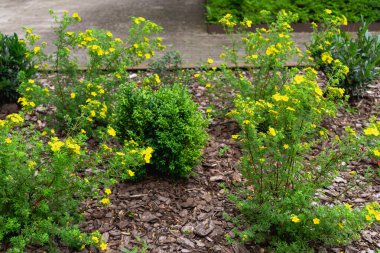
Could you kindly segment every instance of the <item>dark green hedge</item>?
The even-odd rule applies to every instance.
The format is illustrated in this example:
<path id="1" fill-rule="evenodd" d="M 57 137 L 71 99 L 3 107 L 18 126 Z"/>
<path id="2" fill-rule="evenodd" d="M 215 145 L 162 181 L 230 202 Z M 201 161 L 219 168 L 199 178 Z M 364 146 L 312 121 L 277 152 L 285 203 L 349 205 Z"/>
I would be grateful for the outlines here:
<path id="1" fill-rule="evenodd" d="M 364 18 L 364 19 L 370 22 L 380 21 L 380 0 L 321 0 L 317 1 L 313 0 L 208 0 L 206 5 L 207 13 L 207 19 L 209 23 L 218 23 L 218 20 L 228 13 L 229 13 L 241 20 L 245 18 L 252 20 L 254 24 L 260 24 L 266 22 L 260 14 L 260 10 L 266 10 L 271 12 L 274 17 L 281 8 L 298 14 L 301 23 L 307 23 L 313 21 L 318 22 L 320 13 L 322 13 L 325 9 L 329 9 L 338 15 L 345 15 L 349 22 L 360 22 L 361 14 Z"/>

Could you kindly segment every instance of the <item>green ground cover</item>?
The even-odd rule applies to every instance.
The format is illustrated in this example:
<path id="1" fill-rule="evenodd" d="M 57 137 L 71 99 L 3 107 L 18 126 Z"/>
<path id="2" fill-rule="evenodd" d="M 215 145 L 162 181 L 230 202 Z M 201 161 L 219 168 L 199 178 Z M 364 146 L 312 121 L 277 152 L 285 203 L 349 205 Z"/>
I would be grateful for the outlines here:
<path id="1" fill-rule="evenodd" d="M 367 20 L 371 22 L 380 21 L 380 0 L 335 0 L 331 1 L 327 0 L 316 1 L 310 0 L 208 0 L 206 6 L 208 23 L 212 24 L 216 24 L 225 14 L 229 13 L 241 20 L 245 18 L 252 20 L 254 24 L 266 23 L 266 18 L 260 14 L 260 11 L 265 10 L 269 11 L 274 16 L 282 9 L 298 14 L 301 23 L 306 23 L 314 21 L 320 21 L 320 15 L 325 9 L 329 9 L 338 15 L 345 15 L 349 22 L 359 22 L 362 15 Z"/>

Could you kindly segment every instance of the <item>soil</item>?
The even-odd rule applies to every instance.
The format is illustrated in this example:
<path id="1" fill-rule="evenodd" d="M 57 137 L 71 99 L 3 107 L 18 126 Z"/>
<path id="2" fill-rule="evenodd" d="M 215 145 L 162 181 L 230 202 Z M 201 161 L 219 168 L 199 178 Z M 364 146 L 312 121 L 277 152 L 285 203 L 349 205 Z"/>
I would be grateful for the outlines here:
<path id="1" fill-rule="evenodd" d="M 234 239 L 233 224 L 223 218 L 223 213 L 237 214 L 237 211 L 229 200 L 221 182 L 227 188 L 232 188 L 234 184 L 238 184 L 243 181 L 239 168 L 239 160 L 241 152 L 238 144 L 231 139 L 231 135 L 239 132 L 238 124 L 230 119 L 212 119 L 209 129 L 209 142 L 205 148 L 201 164 L 194 168 L 194 173 L 186 180 L 175 181 L 165 178 L 149 177 L 138 183 L 120 183 L 113 188 L 110 198 L 112 204 L 107 207 L 101 207 L 93 201 L 89 200 L 83 204 L 85 220 L 81 225 L 82 231 L 89 232 L 98 230 L 102 233 L 104 241 L 108 243 L 109 248 L 106 252 L 121 252 L 122 248 L 131 249 L 136 246 L 141 248 L 145 241 L 148 247 L 147 252 L 218 252 L 229 253 L 266 252 L 265 248 L 255 245 L 229 245 L 225 239 L 225 235 L 229 234 Z M 376 176 L 370 170 L 375 171 L 379 169 L 375 161 L 368 159 L 347 164 L 347 171 L 343 172 L 335 179 L 333 184 L 317 193 L 322 203 L 327 205 L 334 204 L 348 203 L 356 207 L 363 207 L 366 203 L 376 201 L 380 203 L 380 175 Z M 325 122 L 325 126 L 339 133 L 344 125 L 350 125 L 357 129 L 362 129 L 370 116 L 379 116 L 380 96 L 380 82 L 375 82 L 363 97 L 352 102 L 351 107 L 352 112 L 341 110 L 337 118 Z M 345 247 L 319 247 L 317 252 L 373 252 L 380 247 L 380 225 L 377 224 L 364 230 L 360 239 Z M 201 105 L 200 110 L 205 111 L 207 106 L 212 102 L 217 107 L 223 107 L 224 101 L 212 101 L 212 97 L 207 94 L 204 87 L 194 84 L 190 87 L 196 101 Z M 43 252 L 42 248 L 29 248 L 29 252 Z M 82 252 L 96 252 L 96 249 L 86 249 Z M 358 173 L 354 175 L 348 173 L 354 170 Z M 73 252 L 66 249 L 62 248 L 62 252 Z"/>

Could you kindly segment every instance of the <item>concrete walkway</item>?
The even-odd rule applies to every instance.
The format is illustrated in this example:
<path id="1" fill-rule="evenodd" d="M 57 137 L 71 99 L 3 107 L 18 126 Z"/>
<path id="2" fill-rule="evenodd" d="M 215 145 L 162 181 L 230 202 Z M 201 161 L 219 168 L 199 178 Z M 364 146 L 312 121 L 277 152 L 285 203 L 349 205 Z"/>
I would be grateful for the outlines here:
<path id="1" fill-rule="evenodd" d="M 204 0 L 0 0 L 0 31 L 7 34 L 18 33 L 22 31 L 21 27 L 26 26 L 34 29 L 34 33 L 41 35 L 42 40 L 46 41 L 51 45 L 54 38 L 51 27 L 52 25 L 52 19 L 49 15 L 49 9 L 60 11 L 66 10 L 70 12 L 78 12 L 82 18 L 82 22 L 78 25 L 78 29 L 86 29 L 95 27 L 110 30 L 114 35 L 122 38 L 126 36 L 130 22 L 131 16 L 141 16 L 155 22 L 164 28 L 163 37 L 167 50 L 179 50 L 182 54 L 185 67 L 193 67 L 206 62 L 209 57 L 215 60 L 215 64 L 220 63 L 218 59 L 219 54 L 223 51 L 223 46 L 229 45 L 229 40 L 225 34 L 207 34 L 204 13 Z M 294 37 L 298 45 L 301 46 L 309 40 L 309 33 L 295 33 Z M 52 47 L 48 47 L 48 51 L 53 49 Z"/>

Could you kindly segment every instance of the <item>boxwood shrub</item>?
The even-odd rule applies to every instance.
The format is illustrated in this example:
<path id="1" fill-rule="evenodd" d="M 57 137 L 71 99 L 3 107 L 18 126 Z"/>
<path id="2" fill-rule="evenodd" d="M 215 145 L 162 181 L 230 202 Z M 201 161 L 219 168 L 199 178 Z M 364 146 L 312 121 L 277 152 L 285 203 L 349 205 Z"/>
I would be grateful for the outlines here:
<path id="1" fill-rule="evenodd" d="M 128 83 L 121 87 L 119 99 L 116 104 L 114 123 L 116 131 L 121 139 L 128 141 L 132 140 L 144 145 L 151 146 L 154 150 L 151 161 L 151 167 L 161 174 L 176 177 L 180 177 L 187 176 L 198 162 L 207 139 L 207 133 L 204 131 L 207 126 L 207 122 L 197 108 L 197 104 L 193 101 L 189 92 L 182 84 L 174 84 L 173 86 L 151 87 L 140 88 L 136 84 Z"/>

